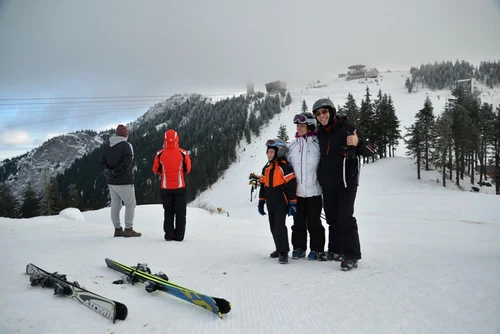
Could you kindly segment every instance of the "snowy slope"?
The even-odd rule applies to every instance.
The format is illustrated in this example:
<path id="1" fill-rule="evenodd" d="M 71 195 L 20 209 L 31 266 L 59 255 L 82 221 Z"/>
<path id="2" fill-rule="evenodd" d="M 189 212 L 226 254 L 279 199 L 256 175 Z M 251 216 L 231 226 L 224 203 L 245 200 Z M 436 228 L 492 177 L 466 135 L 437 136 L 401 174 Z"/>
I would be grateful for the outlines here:
<path id="1" fill-rule="evenodd" d="M 287 124 L 290 136 L 294 134 L 291 118 L 300 108 L 300 96 L 304 97 L 309 107 L 319 97 L 328 96 L 341 105 L 354 84 L 333 81 L 325 88 L 291 92 L 295 102 L 273 121 L 251 145 L 242 144 L 238 150 L 240 159 L 228 169 L 223 177 L 189 206 L 186 238 L 182 243 L 164 242 L 162 229 L 163 211 L 161 205 L 144 205 L 137 208 L 134 228 L 144 233 L 142 238 L 112 238 L 113 228 L 109 218 L 109 208 L 88 212 L 68 211 L 57 216 L 15 220 L 0 218 L 0 252 L 2 259 L 0 282 L 0 333 L 336 333 L 500 333 L 500 197 L 446 189 L 435 183 L 439 176 L 435 171 L 422 172 L 422 180 L 418 181 L 413 161 L 402 157 L 381 160 L 363 167 L 356 205 L 363 257 L 357 269 L 348 273 L 340 271 L 338 263 L 291 260 L 287 266 L 267 257 L 274 248 L 266 217 L 258 215 L 255 200 L 250 202 L 249 172 L 259 173 L 265 162 L 265 140 L 276 136 L 280 124 Z M 121 276 L 105 266 L 106 257 L 131 265 L 145 261 L 153 271 L 165 271 L 172 281 L 203 293 L 227 299 L 232 303 L 233 310 L 221 320 L 213 314 L 160 292 L 147 294 L 141 285 L 112 285 Z M 29 261 L 47 270 L 64 273 L 92 291 L 124 303 L 129 307 L 129 318 L 115 324 L 71 300 L 53 296 L 51 291 L 31 286 L 24 270 Z M 412 94 L 409 100 L 403 98 L 405 92 L 382 87 L 384 93 L 392 93 L 399 117 L 413 121 L 413 114 L 423 105 L 425 93 Z M 212 214 L 196 206 L 220 207 L 230 214 Z M 355 97 L 359 103 L 365 87 L 358 83 L 360 92 Z"/>
<path id="2" fill-rule="evenodd" d="M 351 91 L 359 107 L 365 95 L 367 86 L 369 86 L 372 103 L 376 97 L 380 88 L 383 94 L 391 95 L 396 109 L 396 113 L 401 123 L 401 130 L 404 135 L 404 127 L 408 127 L 415 122 L 415 115 L 422 107 L 428 95 L 434 107 L 434 114 L 439 115 L 444 109 L 447 98 L 453 97 L 449 89 L 433 91 L 427 88 L 418 88 L 417 93 L 408 93 L 405 87 L 405 81 L 407 77 L 411 77 L 409 71 L 394 71 L 390 72 L 381 72 L 378 78 L 378 82 L 374 79 L 367 79 L 347 81 L 343 78 L 337 78 L 321 80 L 321 84 L 327 85 L 321 88 L 296 89 L 292 94 L 292 98 L 299 99 L 305 99 L 307 104 L 310 108 L 317 99 L 324 97 L 328 97 L 337 105 L 343 106 L 347 99 L 347 93 Z M 491 89 L 481 84 L 476 82 L 477 88 L 482 92 L 479 96 L 482 102 L 493 104 L 494 108 L 500 106 L 500 88 Z M 403 157 L 405 151 L 404 145 L 400 145 L 395 153 Z"/>

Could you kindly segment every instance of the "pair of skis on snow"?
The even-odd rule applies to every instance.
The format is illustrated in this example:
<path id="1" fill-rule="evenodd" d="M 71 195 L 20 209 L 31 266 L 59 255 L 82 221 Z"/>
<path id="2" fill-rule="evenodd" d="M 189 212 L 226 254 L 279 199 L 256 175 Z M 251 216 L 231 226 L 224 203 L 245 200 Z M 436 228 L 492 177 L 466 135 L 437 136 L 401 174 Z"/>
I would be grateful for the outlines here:
<path id="1" fill-rule="evenodd" d="M 108 267 L 122 273 L 126 281 L 134 284 L 138 282 L 144 284 L 147 292 L 152 292 L 159 290 L 203 308 L 217 315 L 222 319 L 222 314 L 227 314 L 231 309 L 231 304 L 225 299 L 208 296 L 178 285 L 169 281 L 167 276 L 163 274 L 153 275 L 146 264 L 139 264 L 136 266 L 128 266 L 107 258 L 105 260 Z M 66 275 L 62 274 L 48 272 L 30 263 L 26 267 L 26 274 L 30 275 L 30 281 L 32 286 L 41 286 L 47 288 L 53 288 L 55 295 L 65 296 L 74 299 L 113 322 L 126 319 L 128 312 L 126 305 L 111 299 L 99 295 L 81 287 L 77 282 L 71 282 L 67 280 Z M 113 283 L 123 283 L 123 279 Z"/>

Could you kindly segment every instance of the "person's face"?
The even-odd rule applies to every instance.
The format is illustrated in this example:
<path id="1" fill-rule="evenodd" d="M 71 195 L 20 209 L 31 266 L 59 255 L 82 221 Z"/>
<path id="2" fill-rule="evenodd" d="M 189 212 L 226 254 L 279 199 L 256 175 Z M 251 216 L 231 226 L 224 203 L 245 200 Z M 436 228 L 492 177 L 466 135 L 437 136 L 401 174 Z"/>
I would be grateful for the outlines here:
<path id="1" fill-rule="evenodd" d="M 308 130 L 308 125 L 306 124 L 297 124 L 297 132 L 299 136 L 303 136 L 307 134 Z"/>
<path id="2" fill-rule="evenodd" d="M 267 149 L 267 153 L 268 161 L 269 161 L 273 160 L 275 153 L 276 153 L 274 149 L 270 148 Z"/>
<path id="3" fill-rule="evenodd" d="M 320 124 L 324 126 L 328 124 L 328 122 L 330 115 L 329 109 L 325 108 L 320 108 L 316 110 L 315 115 Z"/>

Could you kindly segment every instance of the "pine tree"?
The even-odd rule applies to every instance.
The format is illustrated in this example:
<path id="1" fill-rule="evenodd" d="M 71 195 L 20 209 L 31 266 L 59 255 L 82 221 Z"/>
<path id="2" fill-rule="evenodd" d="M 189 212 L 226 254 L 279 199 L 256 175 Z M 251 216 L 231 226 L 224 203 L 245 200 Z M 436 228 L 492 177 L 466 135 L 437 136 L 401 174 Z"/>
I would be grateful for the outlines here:
<path id="1" fill-rule="evenodd" d="M 495 158 L 494 157 L 495 169 L 495 180 L 496 194 L 500 196 L 500 104 L 496 109 L 494 127 L 493 134 L 492 138 Z"/>
<path id="2" fill-rule="evenodd" d="M 358 127 L 360 115 L 359 107 L 358 107 L 354 98 L 352 94 L 348 92 L 347 100 L 345 104 L 341 109 L 342 109 L 342 113 L 347 117 L 347 119 L 353 126 Z"/>
<path id="3" fill-rule="evenodd" d="M 301 111 L 303 112 L 307 112 L 308 110 L 307 104 L 306 103 L 304 99 L 302 102 L 302 104 Z"/>
<path id="4" fill-rule="evenodd" d="M 488 151 L 488 147 L 494 143 L 494 135 L 495 115 L 493 111 L 493 105 L 486 103 L 484 103 L 479 112 L 479 144 L 478 155 L 480 167 L 479 170 L 480 174 L 479 185 L 482 185 L 483 181 L 483 175 L 485 181 L 487 178 L 486 170 L 486 166 Z"/>
<path id="5" fill-rule="evenodd" d="M 251 143 L 251 134 L 249 126 L 247 125 L 244 130 L 245 140 L 246 138 L 246 143 L 249 144 Z"/>
<path id="6" fill-rule="evenodd" d="M 387 125 L 388 129 L 387 138 L 387 143 L 389 147 L 389 156 L 394 156 L 394 152 L 396 148 L 399 144 L 399 139 L 401 138 L 401 134 L 399 129 L 400 125 L 400 121 L 396 115 L 396 111 L 391 96 L 389 95 L 386 106 L 387 108 Z"/>
<path id="7" fill-rule="evenodd" d="M 286 97 L 285 101 L 285 105 L 287 106 L 291 104 L 292 103 L 292 99 L 290 94 L 288 91 Z"/>
<path id="8" fill-rule="evenodd" d="M 45 173 L 46 178 L 40 202 L 41 206 L 41 210 L 40 214 L 45 215 L 51 215 L 59 213 L 61 206 L 61 201 L 59 195 L 58 187 L 55 178 L 47 178 L 48 172 Z"/>
<path id="9" fill-rule="evenodd" d="M 369 88 L 367 85 L 365 99 L 361 103 L 359 121 L 358 127 L 359 129 L 359 133 L 363 134 L 364 138 L 373 143 L 374 127 L 378 125 L 376 125 L 373 120 L 374 116 L 373 106 L 371 102 Z M 365 160 L 364 156 L 363 158 L 364 162 Z"/>
<path id="10" fill-rule="evenodd" d="M 416 160 L 417 170 L 417 178 L 420 180 L 421 161 L 422 153 L 424 147 L 422 137 L 423 139 L 422 132 L 422 126 L 418 121 L 409 128 L 406 128 L 407 132 L 404 138 L 406 144 L 407 150 L 406 155 L 410 156 Z"/>
<path id="11" fill-rule="evenodd" d="M 433 137 L 435 141 L 435 146 L 437 151 L 436 158 L 436 162 L 442 169 L 442 183 L 445 188 L 446 186 L 446 167 L 449 163 L 448 156 L 451 156 L 452 138 L 452 131 L 451 129 L 453 120 L 452 119 L 450 111 L 446 110 L 437 118 L 434 129 L 434 133 Z"/>
<path id="12" fill-rule="evenodd" d="M 371 141 L 376 145 L 378 153 L 379 151 L 380 159 L 387 156 L 386 152 L 387 134 L 389 131 L 388 127 L 387 112 L 387 95 L 382 96 L 380 88 L 375 101 L 374 100 L 373 107 L 374 112 L 373 117 L 373 121 L 376 126 L 372 127 Z"/>
<path id="13" fill-rule="evenodd" d="M 429 169 L 429 163 L 432 145 L 434 140 L 433 136 L 433 132 L 435 124 L 435 117 L 433 113 L 433 108 L 432 103 L 428 96 L 424 103 L 424 108 L 419 111 L 416 115 L 417 120 L 421 126 L 421 133 L 423 144 L 423 155 L 425 166 L 425 170 L 428 171 Z"/>
<path id="14" fill-rule="evenodd" d="M 474 178 L 477 161 L 477 152 L 479 149 L 479 143 L 480 129 L 478 124 L 480 123 L 480 100 L 469 91 L 464 90 L 461 86 L 451 92 L 456 98 L 455 104 L 452 110 L 452 112 L 455 127 L 455 121 L 459 121 L 456 125 L 454 135 L 454 140 L 458 140 L 455 144 L 455 150 L 459 151 L 461 155 L 455 155 L 457 170 L 460 174 L 460 179 L 464 179 L 464 175 L 467 171 L 470 176 L 472 185 L 474 182 Z M 460 138 L 455 137 L 455 133 L 460 133 Z M 468 122 L 468 129 L 466 130 L 466 125 L 462 122 Z"/>
<path id="15" fill-rule="evenodd" d="M 281 139 L 282 141 L 287 142 L 289 139 L 287 132 L 287 129 L 285 125 L 281 124 L 278 131 L 277 138 Z"/>
<path id="16" fill-rule="evenodd" d="M 0 217 L 16 218 L 17 201 L 12 193 L 10 186 L 6 183 L 0 183 Z"/>
<path id="17" fill-rule="evenodd" d="M 67 204 L 69 207 L 78 208 L 82 211 L 83 207 L 81 197 L 75 183 L 71 183 L 68 187 L 68 199 Z"/>
<path id="18" fill-rule="evenodd" d="M 378 106 L 380 103 L 384 102 L 383 99 L 384 97 L 381 90 L 380 88 L 377 94 L 377 98 L 373 103 L 373 108 L 375 112 L 377 112 Z M 386 98 L 387 100 L 387 95 Z"/>
<path id="19" fill-rule="evenodd" d="M 411 82 L 408 86 L 408 93 L 412 93 L 414 89 L 414 82 Z"/>
<path id="20" fill-rule="evenodd" d="M 260 134 L 260 126 L 254 111 L 253 110 L 250 114 L 248 122 L 249 129 L 257 136 L 261 135 Z"/>
<path id="21" fill-rule="evenodd" d="M 39 215 L 40 211 L 39 202 L 39 200 L 31 185 L 31 183 L 28 183 L 28 185 L 23 197 L 23 201 L 21 207 L 20 213 L 22 218 L 31 218 Z"/>
<path id="22" fill-rule="evenodd" d="M 452 127 L 451 127 L 454 146 L 455 167 L 456 173 L 456 185 L 460 187 L 460 178 L 463 179 L 464 162 L 466 151 L 466 145 L 467 139 L 469 135 L 471 120 L 465 108 L 459 104 L 456 104 L 452 110 Z"/>

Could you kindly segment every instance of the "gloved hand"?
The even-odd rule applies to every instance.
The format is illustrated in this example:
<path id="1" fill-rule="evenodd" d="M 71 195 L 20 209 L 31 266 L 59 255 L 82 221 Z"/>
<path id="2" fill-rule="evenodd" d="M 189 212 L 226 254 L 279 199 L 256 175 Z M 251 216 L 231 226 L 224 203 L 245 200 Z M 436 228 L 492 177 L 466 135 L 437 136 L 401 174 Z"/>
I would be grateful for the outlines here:
<path id="1" fill-rule="evenodd" d="M 114 169 L 110 169 L 106 168 L 103 173 L 107 179 L 111 179 L 115 177 L 116 175 L 115 176 L 115 171 Z"/>
<path id="2" fill-rule="evenodd" d="M 297 212 L 296 203 L 294 203 L 290 202 L 288 206 L 288 216 L 294 215 Z"/>
<path id="3" fill-rule="evenodd" d="M 258 206 L 258 210 L 259 214 L 263 216 L 266 215 L 266 211 L 265 213 L 264 208 L 265 201 L 263 200 L 259 200 Z"/>

